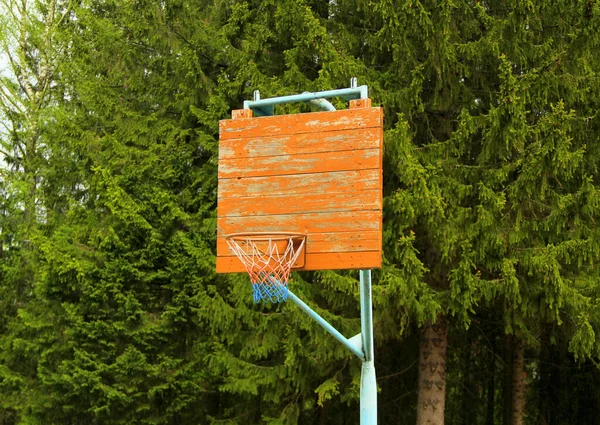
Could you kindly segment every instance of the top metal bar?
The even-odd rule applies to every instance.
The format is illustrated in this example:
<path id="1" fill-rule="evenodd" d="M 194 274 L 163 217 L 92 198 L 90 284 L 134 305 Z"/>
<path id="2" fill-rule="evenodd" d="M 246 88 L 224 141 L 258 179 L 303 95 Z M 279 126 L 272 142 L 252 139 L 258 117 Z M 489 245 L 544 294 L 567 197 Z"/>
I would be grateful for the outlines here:
<path id="1" fill-rule="evenodd" d="M 277 97 L 266 99 L 261 99 L 249 101 L 244 101 L 244 109 L 252 109 L 255 114 L 259 116 L 268 115 L 272 115 L 274 105 L 299 102 L 303 102 L 320 99 L 339 97 L 346 100 L 363 99 L 368 98 L 368 86 L 362 85 L 363 86 L 340 89 L 317 92 L 306 92 L 301 94 Z"/>

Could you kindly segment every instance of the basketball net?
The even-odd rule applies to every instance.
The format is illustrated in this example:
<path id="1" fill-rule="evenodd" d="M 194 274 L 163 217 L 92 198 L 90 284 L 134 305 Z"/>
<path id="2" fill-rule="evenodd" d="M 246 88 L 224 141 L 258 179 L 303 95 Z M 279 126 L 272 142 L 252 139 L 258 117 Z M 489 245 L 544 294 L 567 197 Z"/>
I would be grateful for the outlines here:
<path id="1" fill-rule="evenodd" d="M 288 281 L 291 269 L 298 258 L 305 244 L 305 236 L 296 234 L 247 234 L 230 235 L 226 237 L 229 247 L 244 265 L 252 283 L 254 302 L 281 302 L 288 299 Z"/>

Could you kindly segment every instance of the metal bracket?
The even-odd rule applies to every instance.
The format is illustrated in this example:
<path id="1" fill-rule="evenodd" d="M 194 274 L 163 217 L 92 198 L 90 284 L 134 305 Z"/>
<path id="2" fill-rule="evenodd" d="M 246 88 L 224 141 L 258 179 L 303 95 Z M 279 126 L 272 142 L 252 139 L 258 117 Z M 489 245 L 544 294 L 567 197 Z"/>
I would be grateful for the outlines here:
<path id="1" fill-rule="evenodd" d="M 260 93 L 258 90 L 254 91 L 254 100 L 250 101 L 248 100 L 244 101 L 244 109 L 252 109 L 254 116 L 271 116 L 274 112 L 274 106 L 280 104 L 303 102 L 309 102 L 317 104 L 322 109 L 331 111 L 335 109 L 331 103 L 324 99 L 328 99 L 338 97 L 345 100 L 364 99 L 368 98 L 368 85 L 356 86 L 356 77 L 351 80 L 351 88 L 340 89 L 317 92 L 305 92 L 301 94 L 277 97 L 266 99 L 260 99 Z"/>
<path id="2" fill-rule="evenodd" d="M 352 337 L 347 340 L 350 345 L 355 347 L 356 349 L 362 353 L 364 353 L 363 347 L 362 334 L 360 333 Z"/>

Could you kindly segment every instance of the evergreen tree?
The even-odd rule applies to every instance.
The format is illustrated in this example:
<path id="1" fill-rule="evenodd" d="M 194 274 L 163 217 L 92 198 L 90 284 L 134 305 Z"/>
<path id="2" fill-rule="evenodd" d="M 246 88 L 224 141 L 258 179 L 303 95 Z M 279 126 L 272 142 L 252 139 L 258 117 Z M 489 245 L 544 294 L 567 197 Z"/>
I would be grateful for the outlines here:
<path id="1" fill-rule="evenodd" d="M 0 41 L 2 62 L 5 66 L 0 75 L 0 121 L 3 127 L 0 137 L 2 160 L 2 218 L 0 223 L 2 236 L 1 276 L 0 363 L 0 392 L 2 400 L 0 414 L 5 423 L 16 423 L 20 412 L 29 409 L 28 394 L 23 384 L 36 373 L 34 363 L 23 358 L 25 352 L 30 359 L 37 348 L 31 339 L 17 337 L 22 318 L 33 326 L 45 327 L 35 319 L 31 320 L 24 311 L 37 305 L 38 289 L 35 283 L 37 270 L 36 246 L 41 239 L 40 227 L 45 221 L 49 205 L 45 195 L 48 173 L 47 160 L 51 154 L 52 144 L 45 131 L 46 123 L 52 119 L 50 109 L 56 99 L 53 89 L 55 68 L 61 58 L 62 44 L 57 36 L 59 24 L 66 12 L 62 1 L 41 2 L 5 0 L 0 3 Z"/>
<path id="2" fill-rule="evenodd" d="M 579 355 L 595 355 L 596 343 L 591 311 L 595 309 L 597 249 L 595 173 L 598 147 L 587 141 L 594 136 L 597 91 L 596 60 L 593 52 L 598 40 L 587 35 L 597 26 L 597 6 L 509 4 L 502 2 L 407 2 L 402 8 L 382 1 L 374 8 L 359 2 L 338 7 L 343 21 L 363 30 L 356 32 L 354 53 L 367 63 L 377 65 L 366 78 L 377 80 L 369 85 L 381 89 L 386 108 L 394 111 L 385 115 L 394 128 L 387 132 L 387 168 L 386 253 L 391 263 L 383 278 L 386 308 L 408 312 L 417 321 L 424 322 L 420 390 L 426 393 L 416 408 L 424 411 L 418 421 L 442 423 L 438 413 L 444 406 L 444 347 L 445 323 L 468 325 L 481 305 L 500 306 L 508 334 L 516 333 L 514 366 L 522 367 L 511 375 L 514 389 L 523 387 L 523 348 L 539 334 L 539 317 L 559 324 L 569 318 L 570 325 L 561 329 L 571 333 L 572 349 Z M 510 405 L 513 423 L 521 423 L 524 397 L 516 397 Z M 439 342 L 436 348 L 430 342 L 436 338 Z"/>
<path id="3" fill-rule="evenodd" d="M 358 417 L 359 361 L 293 305 L 253 305 L 246 275 L 214 276 L 217 124 L 258 89 L 264 97 L 347 86 L 350 76 L 369 86 L 373 102 L 385 107 L 385 268 L 375 274 L 376 354 L 380 388 L 380 423 L 406 423 L 447 422 L 501 424 L 502 371 L 505 375 L 505 422 L 519 424 L 525 416 L 552 424 L 589 421 L 598 405 L 593 364 L 598 358 L 598 158 L 598 7 L 596 3 L 467 1 L 377 1 L 261 0 L 220 2 L 87 0 L 79 2 L 4 0 L 2 34 L 4 52 L 12 54 L 12 76 L 2 75 L 3 143 L 0 294 L 0 421 L 6 424 L 116 424 L 237 423 L 244 424 L 351 423 Z M 324 271 L 294 275 L 291 283 L 296 293 L 347 336 L 359 333 L 357 273 Z M 278 113 L 308 112 L 308 104 L 279 107 Z M 562 403 L 551 397 L 559 388 Z"/>
<path id="4" fill-rule="evenodd" d="M 130 4 L 89 2 L 67 12 L 62 20 L 61 37 L 69 41 L 68 60 L 61 63 L 52 87 L 61 95 L 45 111 L 52 111 L 52 119 L 43 123 L 48 142 L 43 188 L 47 206 L 34 243 L 35 274 L 28 283 L 35 287 L 34 298 L 21 308 L 3 340 L 3 402 L 19 413 L 18 423 L 182 423 L 206 414 L 205 348 L 211 344 L 201 338 L 202 323 L 195 316 L 202 292 L 214 273 L 210 243 L 212 239 L 215 177 L 214 152 L 218 118 L 226 108 L 217 100 L 203 95 L 211 89 L 210 68 L 219 69 L 198 54 L 206 47 L 200 34 L 194 39 L 188 19 L 199 19 L 182 3 L 166 8 L 158 3 Z M 26 19 L 38 16 L 31 12 Z"/>

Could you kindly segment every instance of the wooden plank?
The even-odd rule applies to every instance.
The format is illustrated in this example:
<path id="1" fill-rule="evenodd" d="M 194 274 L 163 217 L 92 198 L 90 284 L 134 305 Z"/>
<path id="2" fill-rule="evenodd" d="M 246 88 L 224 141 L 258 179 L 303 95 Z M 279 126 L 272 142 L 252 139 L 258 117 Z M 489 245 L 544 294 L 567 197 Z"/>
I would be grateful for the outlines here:
<path id="1" fill-rule="evenodd" d="M 276 136 L 269 135 L 239 139 L 227 139 L 219 141 L 219 160 L 263 156 L 290 155 L 362 149 L 373 149 L 382 147 L 382 140 L 380 128 L 367 128 L 336 131 L 321 133 L 310 133 Z"/>
<path id="2" fill-rule="evenodd" d="M 257 215 L 270 215 L 304 213 L 332 212 L 337 211 L 381 210 L 380 189 L 361 191 L 352 191 L 328 193 L 315 186 L 315 193 L 299 196 L 294 193 L 271 196 L 267 192 L 264 196 L 220 198 L 218 202 L 218 217 L 225 217 Z"/>
<path id="3" fill-rule="evenodd" d="M 350 100 L 349 104 L 349 108 L 351 109 L 358 108 L 370 108 L 372 103 L 370 98 L 365 98 L 367 99 L 360 99 Z"/>
<path id="4" fill-rule="evenodd" d="M 237 119 L 220 121 L 219 175 L 217 234 L 217 272 L 244 272 L 244 266 L 229 250 L 223 235 L 236 232 L 283 231 L 304 233 L 308 235 L 304 270 L 309 270 L 381 267 L 382 223 L 382 180 L 383 110 L 379 108 L 368 108 L 368 102 L 354 102 L 353 109 L 340 111 L 253 118 L 244 118 L 244 114 L 236 114 Z"/>
<path id="5" fill-rule="evenodd" d="M 381 189 L 381 170 L 375 169 L 367 169 L 365 170 L 355 170 L 308 174 L 298 174 L 277 176 L 224 179 L 219 179 L 218 194 L 219 200 L 223 198 L 259 196 L 274 196 L 293 193 L 299 196 L 318 192 L 323 193 L 349 192 L 367 190 Z"/>
<path id="6" fill-rule="evenodd" d="M 301 270 L 360 269 L 381 268 L 382 259 L 382 255 L 381 251 L 366 251 L 368 252 L 330 253 L 324 253 L 306 254 L 306 260 L 305 267 Z M 219 273 L 245 272 L 246 271 L 243 265 L 237 257 L 217 257 L 216 266 L 216 272 Z"/>
<path id="7" fill-rule="evenodd" d="M 224 120 L 220 121 L 220 140 L 228 139 L 306 133 L 322 133 L 334 130 L 379 127 L 383 126 L 383 115 L 382 108 L 352 109 L 333 111 L 296 114 L 240 119 Z"/>
<path id="8" fill-rule="evenodd" d="M 384 132 L 383 127 L 380 127 L 379 129 L 380 135 L 379 140 L 381 140 L 381 147 L 382 155 L 380 155 L 380 159 L 379 170 L 380 168 L 382 175 L 383 173 L 383 152 L 384 136 Z M 383 186 L 383 179 L 382 181 L 382 188 Z"/>
<path id="9" fill-rule="evenodd" d="M 381 231 L 381 220 L 382 214 L 381 210 L 375 211 L 362 211 L 294 214 L 265 216 L 231 217 L 217 217 L 218 236 L 223 237 L 228 234 L 240 232 L 276 232 L 281 231 L 308 234 L 317 233 L 348 232 Z"/>
<path id="10" fill-rule="evenodd" d="M 382 160 L 380 148 L 360 150 L 346 151 L 314 154 L 284 155 L 270 157 L 238 158 L 219 161 L 218 178 L 235 178 L 314 173 L 367 169 L 379 169 Z"/>
<path id="11" fill-rule="evenodd" d="M 339 252 L 378 251 L 382 251 L 382 234 L 381 229 L 374 231 L 350 232 L 320 233 L 313 233 L 308 236 L 306 249 L 308 253 Z"/>
<path id="12" fill-rule="evenodd" d="M 368 251 L 366 252 L 332 253 L 307 254 L 305 267 L 302 270 L 328 270 L 351 269 L 360 269 L 381 268 L 382 262 L 382 251 Z"/>
<path id="13" fill-rule="evenodd" d="M 366 231 L 362 232 L 347 232 L 325 233 L 315 233 L 309 234 L 306 243 L 306 251 L 308 254 L 329 252 L 349 252 L 380 251 L 382 248 L 382 236 L 380 231 Z M 233 256 L 224 237 L 217 238 L 217 251 L 222 257 Z"/>
<path id="14" fill-rule="evenodd" d="M 253 117 L 253 113 L 251 109 L 242 109 L 240 110 L 233 110 L 232 113 L 232 119 L 238 119 L 251 118 Z"/>

